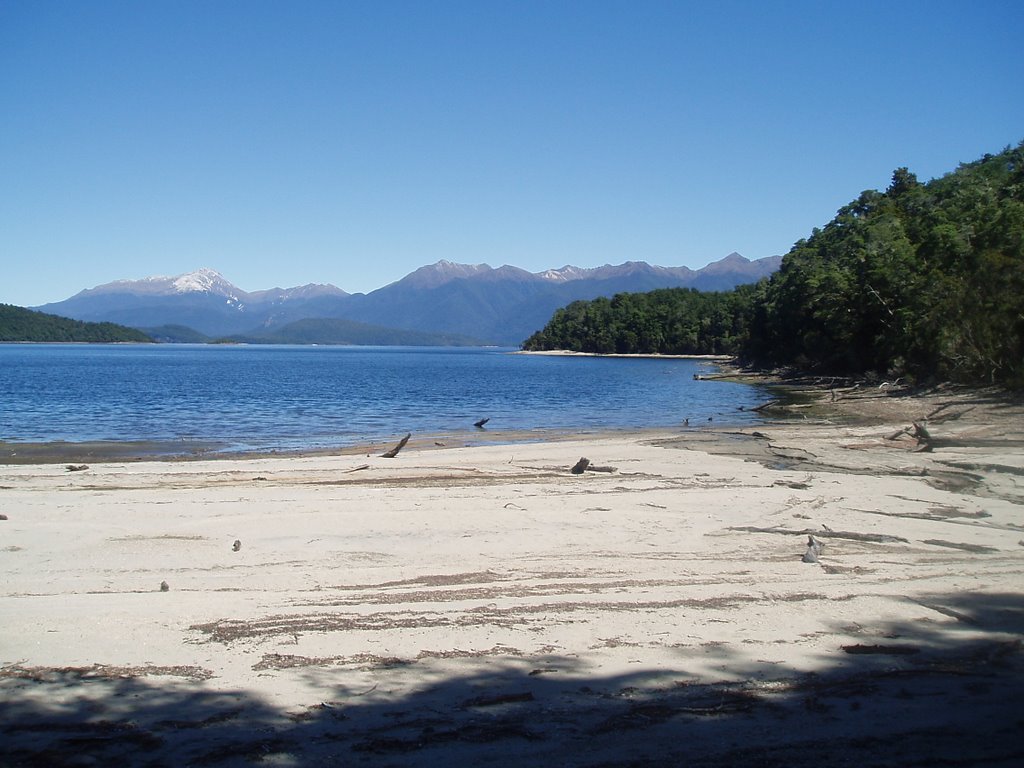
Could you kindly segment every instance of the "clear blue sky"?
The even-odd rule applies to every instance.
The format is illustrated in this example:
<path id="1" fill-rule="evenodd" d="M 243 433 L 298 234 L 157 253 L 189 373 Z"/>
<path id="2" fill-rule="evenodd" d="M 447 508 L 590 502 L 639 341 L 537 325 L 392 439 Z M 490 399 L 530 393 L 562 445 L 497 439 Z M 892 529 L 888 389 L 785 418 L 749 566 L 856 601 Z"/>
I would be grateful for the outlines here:
<path id="1" fill-rule="evenodd" d="M 735 250 L 752 259 L 783 253 L 865 189 L 885 189 L 895 167 L 907 166 L 924 181 L 1024 139 L 1024 4 L 1017 0 L 798 2 L 494 1 L 457 2 L 182 0 L 67 2 L 0 0 L 0 302 L 35 306 L 114 279 L 179 274 L 207 265 L 246 290 L 329 281 L 350 292 L 374 290 L 438 259 L 540 270 L 571 264 L 585 267 L 631 260 L 698 268 Z"/>

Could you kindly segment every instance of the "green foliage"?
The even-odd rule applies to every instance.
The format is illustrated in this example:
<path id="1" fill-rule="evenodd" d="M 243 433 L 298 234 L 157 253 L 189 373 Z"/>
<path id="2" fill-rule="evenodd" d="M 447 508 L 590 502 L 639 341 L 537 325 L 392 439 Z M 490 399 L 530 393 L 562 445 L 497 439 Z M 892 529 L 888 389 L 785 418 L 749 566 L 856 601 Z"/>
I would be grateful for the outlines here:
<path id="1" fill-rule="evenodd" d="M 79 342 L 102 343 L 125 342 L 152 342 L 151 338 L 141 331 L 110 323 L 92 323 L 74 320 L 38 312 L 15 306 L 0 304 L 0 342 Z"/>
<path id="2" fill-rule="evenodd" d="M 854 375 L 908 376 L 920 380 L 944 380 L 1024 386 L 1024 142 L 924 184 L 905 168 L 896 169 L 886 192 L 866 191 L 838 212 L 832 221 L 795 244 L 771 279 L 726 293 L 702 294 L 692 290 L 674 289 L 575 303 L 557 311 L 547 326 L 524 342 L 525 350 L 565 349 L 601 353 L 736 353 L 750 362 Z"/>
<path id="3" fill-rule="evenodd" d="M 764 305 L 760 308 L 744 353 L 756 362 L 789 365 L 840 373 L 895 375 L 970 382 L 998 382 L 1018 386 L 1024 384 L 1024 143 L 994 156 L 990 155 L 924 185 L 904 168 L 897 169 L 887 192 L 868 191 L 839 211 L 833 221 L 793 247 L 767 286 Z"/>
<path id="4" fill-rule="evenodd" d="M 528 350 L 570 349 L 583 352 L 629 354 L 735 354 L 746 337 L 754 297 L 758 289 L 753 286 L 743 286 L 730 292 L 704 293 L 692 289 L 676 288 L 656 290 L 648 293 L 622 293 L 610 298 L 600 298 L 590 301 L 577 301 L 557 311 L 546 327 L 529 338 L 522 347 Z"/>

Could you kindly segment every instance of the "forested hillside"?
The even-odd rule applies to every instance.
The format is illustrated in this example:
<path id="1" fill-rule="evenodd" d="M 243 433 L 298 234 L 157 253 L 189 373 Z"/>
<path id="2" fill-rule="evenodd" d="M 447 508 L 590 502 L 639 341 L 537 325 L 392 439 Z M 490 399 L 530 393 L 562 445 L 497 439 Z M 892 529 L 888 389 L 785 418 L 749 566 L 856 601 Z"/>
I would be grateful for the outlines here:
<path id="1" fill-rule="evenodd" d="M 749 324 L 753 310 L 753 297 L 757 288 L 748 284 L 727 292 L 700 292 L 694 289 L 674 288 L 657 290 L 647 293 L 621 293 L 610 299 L 600 298 L 590 301 L 576 301 L 557 311 L 544 329 L 534 334 L 523 345 L 526 350 L 569 349 L 582 352 L 612 354 L 654 353 L 663 354 L 738 354 L 750 335 Z"/>
<path id="2" fill-rule="evenodd" d="M 932 182 L 921 183 L 905 168 L 897 169 L 886 192 L 867 191 L 839 211 L 832 221 L 795 244 L 771 279 L 729 293 L 661 299 L 618 296 L 603 306 L 571 306 L 557 313 L 547 327 L 524 343 L 524 349 L 566 348 L 587 351 L 624 351 L 635 336 L 637 352 L 735 352 L 754 364 L 845 374 L 905 375 L 917 378 L 1024 385 L 1024 143 L 997 155 L 988 155 Z M 699 328 L 703 333 L 679 335 L 680 328 Z M 679 346 L 679 337 L 696 342 Z"/>
<path id="3" fill-rule="evenodd" d="M 149 342 L 153 340 L 140 331 L 109 323 L 93 323 L 78 321 L 34 311 L 10 305 L 0 304 L 0 342 L 90 342 L 99 343 L 122 342 Z"/>

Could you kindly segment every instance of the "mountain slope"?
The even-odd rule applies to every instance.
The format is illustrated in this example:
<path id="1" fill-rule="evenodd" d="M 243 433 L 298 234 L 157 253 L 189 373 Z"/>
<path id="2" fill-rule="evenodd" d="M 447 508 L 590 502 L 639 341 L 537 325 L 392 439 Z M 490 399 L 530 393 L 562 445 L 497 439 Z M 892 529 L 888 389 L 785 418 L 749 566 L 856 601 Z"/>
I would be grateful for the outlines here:
<path id="1" fill-rule="evenodd" d="M 534 274 L 507 265 L 496 270 L 481 264 L 463 272 L 447 261 L 421 268 L 406 278 L 364 296 L 355 296 L 343 310 L 344 316 L 365 322 L 412 329 L 416 328 L 481 337 L 496 344 L 517 345 L 546 324 L 555 310 L 575 300 L 608 297 L 624 292 L 641 292 L 670 287 L 696 287 L 702 290 L 725 290 L 738 285 L 758 281 L 778 268 L 780 257 L 750 261 L 735 253 L 701 270 L 652 266 L 644 262 L 631 262 L 588 269 L 569 266 Z"/>
<path id="2" fill-rule="evenodd" d="M 478 339 L 447 334 L 421 332 L 376 326 L 344 319 L 322 319 L 310 318 L 293 322 L 274 330 L 231 337 L 234 341 L 254 343 L 393 346 L 475 346 L 481 343 Z"/>
<path id="3" fill-rule="evenodd" d="M 40 309 L 83 320 L 113 322 L 139 328 L 186 326 L 212 338 L 240 334 L 262 336 L 295 322 L 310 318 L 348 320 L 386 328 L 476 338 L 485 343 L 517 345 L 545 324 L 555 310 L 575 300 L 672 287 L 695 287 L 707 290 L 720 290 L 761 279 L 778 267 L 778 258 L 750 261 L 735 253 L 698 271 L 683 267 L 660 267 L 637 261 L 586 269 L 570 266 L 534 274 L 512 266 L 467 265 L 444 261 L 419 268 L 400 280 L 367 294 L 349 294 L 331 284 L 245 292 L 211 269 L 202 269 L 179 276 L 117 281 L 86 290 L 62 302 L 46 305 Z"/>
<path id="4" fill-rule="evenodd" d="M 211 337 L 282 324 L 306 317 L 333 313 L 338 302 L 349 295 L 335 286 L 313 284 L 287 289 L 277 288 L 249 293 L 235 286 L 214 270 L 203 268 L 177 277 L 151 277 L 138 280 L 120 280 L 85 290 L 63 301 L 45 305 L 37 309 L 83 320 L 114 322 L 139 328 L 179 325 L 189 327 Z"/>

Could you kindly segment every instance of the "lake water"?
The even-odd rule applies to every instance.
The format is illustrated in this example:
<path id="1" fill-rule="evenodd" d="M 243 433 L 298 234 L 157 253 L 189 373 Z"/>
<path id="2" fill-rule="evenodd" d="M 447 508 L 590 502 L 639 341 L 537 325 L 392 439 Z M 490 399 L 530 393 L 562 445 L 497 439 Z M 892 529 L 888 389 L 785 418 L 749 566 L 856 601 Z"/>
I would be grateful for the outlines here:
<path id="1" fill-rule="evenodd" d="M 73 441 L 164 441 L 180 444 L 207 442 L 222 450 L 260 451 L 329 448 L 389 440 L 411 431 L 417 437 L 452 435 L 483 437 L 472 424 L 488 417 L 487 434 L 518 432 L 517 440 L 554 431 L 564 434 L 635 428 L 681 427 L 687 418 L 694 427 L 708 422 L 748 424 L 759 420 L 748 410 L 770 398 L 763 388 L 729 382 L 694 381 L 694 374 L 714 370 L 707 363 L 689 360 L 535 356 L 488 348 L 434 348 L 160 345 L 62 345 L 0 344 L 0 440 L 30 442 Z"/>

